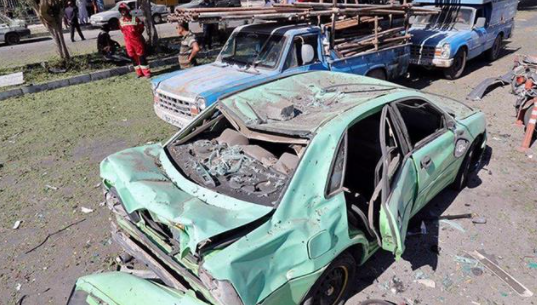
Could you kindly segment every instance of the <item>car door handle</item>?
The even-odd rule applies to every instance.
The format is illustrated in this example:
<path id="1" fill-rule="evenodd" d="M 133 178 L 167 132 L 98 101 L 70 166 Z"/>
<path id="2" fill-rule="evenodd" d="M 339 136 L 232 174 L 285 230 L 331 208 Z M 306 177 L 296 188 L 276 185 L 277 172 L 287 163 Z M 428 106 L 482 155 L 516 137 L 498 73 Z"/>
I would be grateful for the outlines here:
<path id="1" fill-rule="evenodd" d="M 421 160 L 420 162 L 422 169 L 427 169 L 432 163 L 432 159 L 428 156 L 424 156 Z"/>

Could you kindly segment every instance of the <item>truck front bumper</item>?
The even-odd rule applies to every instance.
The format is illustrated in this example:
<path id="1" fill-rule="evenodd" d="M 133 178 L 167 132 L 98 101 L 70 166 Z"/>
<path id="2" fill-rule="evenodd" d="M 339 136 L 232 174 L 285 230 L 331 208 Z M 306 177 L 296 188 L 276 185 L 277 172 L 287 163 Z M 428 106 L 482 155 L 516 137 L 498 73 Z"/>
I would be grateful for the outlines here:
<path id="1" fill-rule="evenodd" d="M 453 59 L 428 58 L 411 57 L 410 62 L 410 64 L 415 65 L 427 66 L 431 66 L 443 68 L 447 68 L 451 67 L 453 63 Z"/>
<path id="2" fill-rule="evenodd" d="M 172 112 L 165 109 L 160 106 L 158 105 L 160 104 L 155 103 L 154 106 L 154 110 L 157 116 L 168 123 L 173 125 L 179 128 L 183 128 L 190 123 L 193 119 L 192 117 L 187 117 L 172 113 Z"/>

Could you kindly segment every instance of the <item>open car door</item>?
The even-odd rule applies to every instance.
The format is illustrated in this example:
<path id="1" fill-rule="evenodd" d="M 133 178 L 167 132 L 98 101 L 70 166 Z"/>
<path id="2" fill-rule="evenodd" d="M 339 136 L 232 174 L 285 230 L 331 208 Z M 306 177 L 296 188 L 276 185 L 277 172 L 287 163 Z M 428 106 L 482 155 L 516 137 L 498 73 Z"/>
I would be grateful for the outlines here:
<path id="1" fill-rule="evenodd" d="M 381 247 L 386 250 L 393 252 L 398 260 L 404 252 L 404 244 L 416 192 L 416 179 L 417 175 L 414 163 L 410 155 L 406 151 L 405 144 L 400 141 L 403 141 L 403 135 L 398 126 L 394 124 L 395 115 L 391 115 L 392 111 L 389 106 L 384 106 L 381 117 L 380 136 L 382 155 L 381 177 L 379 182 L 382 186 L 381 195 L 381 202 L 379 220 L 379 229 L 381 237 Z"/>

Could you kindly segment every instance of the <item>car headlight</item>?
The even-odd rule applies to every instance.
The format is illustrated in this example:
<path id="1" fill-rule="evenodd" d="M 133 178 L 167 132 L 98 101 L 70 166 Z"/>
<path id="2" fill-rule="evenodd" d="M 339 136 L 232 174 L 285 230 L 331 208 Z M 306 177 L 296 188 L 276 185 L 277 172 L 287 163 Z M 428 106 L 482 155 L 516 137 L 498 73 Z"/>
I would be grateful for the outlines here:
<path id="1" fill-rule="evenodd" d="M 470 143 L 467 139 L 461 138 L 456 141 L 455 146 L 454 156 L 457 158 L 458 158 L 464 155 L 468 148 Z"/>
<path id="2" fill-rule="evenodd" d="M 446 43 L 441 46 L 443 47 L 437 47 L 435 51 L 435 55 L 436 57 L 445 58 L 449 58 L 450 54 L 450 45 L 447 43 Z"/>

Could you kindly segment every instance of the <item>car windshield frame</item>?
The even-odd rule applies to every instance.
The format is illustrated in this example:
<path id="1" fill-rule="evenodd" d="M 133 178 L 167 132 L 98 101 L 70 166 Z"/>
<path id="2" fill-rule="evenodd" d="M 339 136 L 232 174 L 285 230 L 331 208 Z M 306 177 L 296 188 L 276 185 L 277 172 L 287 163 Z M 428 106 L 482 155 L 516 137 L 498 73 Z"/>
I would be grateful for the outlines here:
<path id="1" fill-rule="evenodd" d="M 419 15 L 414 17 L 414 21 L 412 23 L 412 27 L 419 28 L 447 30 L 453 29 L 462 30 L 471 30 L 474 24 L 476 9 L 472 7 L 450 5 L 448 6 L 442 6 L 439 14 L 429 15 Z M 428 6 L 424 8 L 436 8 L 433 6 Z M 463 16 L 462 14 L 467 14 L 467 16 Z"/>
<path id="2" fill-rule="evenodd" d="M 235 64 L 241 66 L 253 67 L 274 70 L 279 67 L 288 40 L 285 35 L 270 33 L 259 33 L 247 31 L 238 31 L 231 35 L 218 56 L 217 61 L 223 64 Z M 260 49 L 255 51 L 255 53 L 247 54 L 244 56 L 246 60 L 237 60 L 237 46 L 231 45 L 237 41 L 237 36 L 244 40 L 249 39 L 258 39 L 257 45 L 254 47 Z M 274 49 L 279 47 L 277 58 L 273 57 L 271 61 L 266 60 Z M 226 52 L 232 53 L 231 56 L 227 56 Z M 255 41 L 250 43 L 255 45 Z"/>

